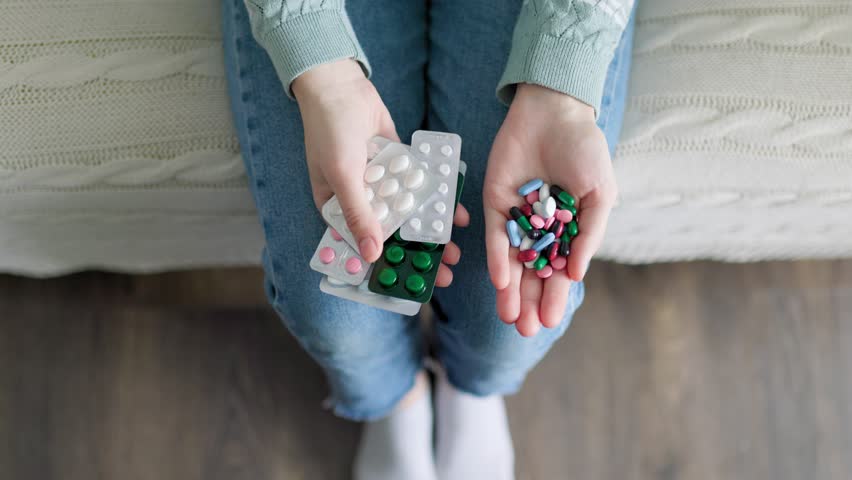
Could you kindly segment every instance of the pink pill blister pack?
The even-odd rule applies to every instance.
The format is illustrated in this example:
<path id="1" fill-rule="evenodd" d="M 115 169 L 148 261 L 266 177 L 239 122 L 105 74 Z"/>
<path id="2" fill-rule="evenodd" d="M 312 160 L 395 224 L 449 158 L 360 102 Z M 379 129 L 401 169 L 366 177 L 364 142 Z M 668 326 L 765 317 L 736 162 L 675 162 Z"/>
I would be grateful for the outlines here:
<path id="1" fill-rule="evenodd" d="M 329 227 L 325 232 L 310 262 L 310 267 L 316 271 L 351 285 L 360 285 L 367 277 L 370 265 L 349 245 L 342 238 L 334 229 Z"/>
<path id="2" fill-rule="evenodd" d="M 320 283 L 320 288 L 322 292 L 348 300 L 374 307 L 409 316 L 416 315 L 419 311 L 422 304 L 415 302 L 377 294 L 369 290 L 368 286 L 369 280 L 366 280 L 359 285 L 355 286 L 342 282 L 331 277 L 324 277 Z"/>
<path id="3" fill-rule="evenodd" d="M 446 190 L 454 195 L 456 177 L 458 173 L 458 157 L 454 164 L 450 161 L 437 163 L 430 158 L 414 154 L 408 146 L 397 143 L 387 143 L 382 146 L 379 142 L 379 150 L 373 159 L 368 162 L 364 175 L 364 184 L 365 194 L 382 228 L 384 241 L 406 222 L 417 209 L 441 189 L 441 184 L 449 183 Z M 336 229 L 348 244 L 357 248 L 357 243 L 347 225 L 337 197 L 333 196 L 322 208 L 322 215 L 328 225 Z M 446 228 L 446 235 L 450 234 L 451 221 Z M 415 139 L 419 134 L 433 132 L 415 132 Z M 447 182 L 447 178 L 454 180 Z"/>
<path id="4" fill-rule="evenodd" d="M 457 185 L 457 179 L 460 163 L 461 137 L 450 133 L 426 131 L 418 131 L 413 134 L 411 149 L 413 153 L 428 164 L 428 168 L 438 179 L 437 186 L 432 193 L 409 217 L 400 229 L 400 236 L 405 240 L 410 241 L 443 244 L 450 242 L 451 236 Z"/>

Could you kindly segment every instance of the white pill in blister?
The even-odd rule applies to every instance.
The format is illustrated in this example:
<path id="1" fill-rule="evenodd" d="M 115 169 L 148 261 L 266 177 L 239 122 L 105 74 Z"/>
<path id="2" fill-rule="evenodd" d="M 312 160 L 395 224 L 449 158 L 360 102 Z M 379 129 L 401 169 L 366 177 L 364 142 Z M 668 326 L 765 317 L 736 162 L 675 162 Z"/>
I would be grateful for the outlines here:
<path id="1" fill-rule="evenodd" d="M 373 204 L 373 210 L 376 217 L 379 222 L 383 221 L 389 214 L 389 210 L 388 205 L 382 201 L 378 201 Z"/>
<path id="2" fill-rule="evenodd" d="M 331 214 L 336 216 L 338 215 L 342 215 L 342 209 L 339 203 L 335 203 L 330 207 Z"/>
<path id="3" fill-rule="evenodd" d="M 379 195 L 382 197 L 387 197 L 391 196 L 395 194 L 399 191 L 399 182 L 394 178 L 390 178 L 382 183 L 379 189 Z"/>
<path id="4" fill-rule="evenodd" d="M 441 183 L 438 188 L 439 193 L 443 194 L 447 194 L 449 189 L 448 184 L 444 183 Z"/>
<path id="5" fill-rule="evenodd" d="M 405 192 L 396 199 L 394 203 L 394 210 L 398 212 L 403 213 L 409 211 L 414 205 L 415 200 L 414 195 L 410 192 Z"/>
<path id="6" fill-rule="evenodd" d="M 366 171 L 364 176 L 364 180 L 368 183 L 373 183 L 379 180 L 384 176 L 385 172 L 384 166 L 380 165 L 373 165 L 368 167 Z"/>
<path id="7" fill-rule="evenodd" d="M 421 220 L 418 218 L 412 218 L 409 222 L 409 224 L 414 230 L 419 231 L 421 228 Z"/>
<path id="8" fill-rule="evenodd" d="M 448 164 L 444 163 L 445 164 L 441 164 L 439 168 L 439 172 L 444 176 L 448 176 L 451 172 L 451 168 Z"/>
<path id="9" fill-rule="evenodd" d="M 419 149 L 423 154 L 427 154 L 430 153 L 431 149 L 431 145 L 425 142 L 420 144 Z"/>
<path id="10" fill-rule="evenodd" d="M 440 214 L 444 214 L 446 211 L 446 204 L 443 202 L 438 201 L 434 205 L 434 210 Z"/>
<path id="11" fill-rule="evenodd" d="M 435 220 L 432 224 L 432 228 L 437 232 L 442 232 L 444 229 L 444 223 L 440 220 Z"/>
<path id="12" fill-rule="evenodd" d="M 349 284 L 343 281 L 342 281 L 330 276 L 325 277 L 329 283 L 335 286 L 345 286 Z"/>
<path id="13" fill-rule="evenodd" d="M 411 190 L 415 190 L 419 188 L 424 184 L 425 174 L 423 170 L 418 169 L 411 172 L 405 177 L 404 184 L 406 188 Z"/>
<path id="14" fill-rule="evenodd" d="M 367 187 L 365 189 L 365 196 L 368 202 L 372 201 L 374 197 L 374 192 L 371 188 Z"/>
<path id="15" fill-rule="evenodd" d="M 400 155 L 392 160 L 389 166 L 390 172 L 395 174 L 401 172 L 405 170 L 409 167 L 410 163 L 410 159 L 408 155 Z"/>
<path id="16" fill-rule="evenodd" d="M 445 145 L 441 147 L 441 152 L 443 155 L 448 157 L 452 155 L 453 151 L 452 147 L 449 145 Z"/>

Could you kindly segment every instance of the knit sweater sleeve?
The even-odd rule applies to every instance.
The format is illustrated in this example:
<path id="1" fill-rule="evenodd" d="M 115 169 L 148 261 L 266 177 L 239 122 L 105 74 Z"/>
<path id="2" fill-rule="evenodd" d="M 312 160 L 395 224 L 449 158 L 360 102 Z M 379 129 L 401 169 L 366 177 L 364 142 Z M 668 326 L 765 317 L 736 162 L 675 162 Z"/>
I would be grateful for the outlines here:
<path id="1" fill-rule="evenodd" d="M 506 68 L 497 88 L 498 98 L 506 104 L 511 103 L 518 83 L 528 83 L 540 85 L 568 94 L 592 106 L 598 111 L 607 70 L 633 7 L 633 0 L 525 0 L 514 31 L 513 40 Z"/>
<path id="2" fill-rule="evenodd" d="M 370 67 L 366 57 L 357 39 L 345 10 L 345 0 L 245 0 L 255 38 L 262 47 L 267 51 L 288 95 L 292 97 L 291 84 L 298 76 L 317 65 L 345 58 L 352 58 L 359 62 L 366 75 L 370 75 Z"/>

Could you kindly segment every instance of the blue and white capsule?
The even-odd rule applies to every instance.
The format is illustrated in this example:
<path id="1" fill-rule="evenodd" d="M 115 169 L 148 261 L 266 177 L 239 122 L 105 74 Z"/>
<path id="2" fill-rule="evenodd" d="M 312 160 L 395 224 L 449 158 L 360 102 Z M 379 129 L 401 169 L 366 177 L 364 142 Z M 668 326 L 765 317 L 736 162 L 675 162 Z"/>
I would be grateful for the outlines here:
<path id="1" fill-rule="evenodd" d="M 518 224 L 515 220 L 509 220 L 506 224 L 507 233 L 511 243 L 512 247 L 519 247 L 521 243 L 522 238 L 520 226 Z"/>
<path id="2" fill-rule="evenodd" d="M 534 179 L 521 186 L 518 191 L 521 196 L 525 196 L 542 187 L 544 183 L 542 179 Z"/>
<path id="3" fill-rule="evenodd" d="M 539 252 L 554 242 L 556 238 L 554 233 L 549 232 L 536 242 L 531 248 L 534 250 Z"/>

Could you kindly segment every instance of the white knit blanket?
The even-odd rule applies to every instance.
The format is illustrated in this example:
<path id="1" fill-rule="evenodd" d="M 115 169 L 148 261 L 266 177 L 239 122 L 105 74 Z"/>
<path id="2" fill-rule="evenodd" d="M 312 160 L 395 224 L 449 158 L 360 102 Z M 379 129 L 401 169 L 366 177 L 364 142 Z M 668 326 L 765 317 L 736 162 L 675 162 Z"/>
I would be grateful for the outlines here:
<path id="1" fill-rule="evenodd" d="M 244 176 L 228 108 L 221 54 L 218 0 L 10 0 L 0 5 L 0 270 L 46 276 L 82 268 L 145 271 L 215 265 L 256 264 L 263 241 Z M 627 262 L 707 258 L 731 260 L 852 256 L 852 1 L 643 0 L 640 4 L 633 75 L 624 133 L 615 163 L 621 191 L 620 203 L 614 212 L 601 256 Z"/>

